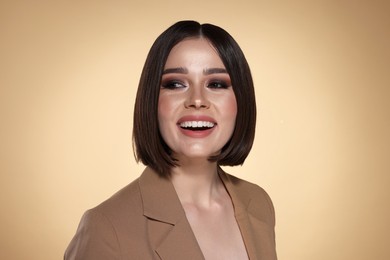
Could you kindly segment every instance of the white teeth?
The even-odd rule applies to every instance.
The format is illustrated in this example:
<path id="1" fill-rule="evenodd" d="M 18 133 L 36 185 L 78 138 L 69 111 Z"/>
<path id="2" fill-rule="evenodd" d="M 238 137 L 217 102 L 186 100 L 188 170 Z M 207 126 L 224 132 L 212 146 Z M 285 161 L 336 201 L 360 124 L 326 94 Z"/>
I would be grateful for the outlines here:
<path id="1" fill-rule="evenodd" d="M 204 127 L 208 127 L 210 128 L 214 126 L 215 124 L 211 122 L 205 121 L 185 121 L 180 123 L 180 126 L 184 128 L 193 128 Z"/>

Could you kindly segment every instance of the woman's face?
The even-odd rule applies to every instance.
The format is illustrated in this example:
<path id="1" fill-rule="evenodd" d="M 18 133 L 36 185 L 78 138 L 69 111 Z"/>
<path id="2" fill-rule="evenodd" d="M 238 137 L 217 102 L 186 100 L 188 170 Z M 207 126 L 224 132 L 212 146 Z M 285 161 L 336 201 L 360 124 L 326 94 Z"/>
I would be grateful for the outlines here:
<path id="1" fill-rule="evenodd" d="M 212 155 L 218 154 L 231 137 L 234 129 L 237 112 L 237 106 L 229 75 L 216 51 L 206 39 L 187 39 L 179 43 L 171 50 L 164 68 L 161 84 L 158 107 L 158 113 L 159 129 L 164 140 L 173 152 L 176 159 L 207 158 Z"/>

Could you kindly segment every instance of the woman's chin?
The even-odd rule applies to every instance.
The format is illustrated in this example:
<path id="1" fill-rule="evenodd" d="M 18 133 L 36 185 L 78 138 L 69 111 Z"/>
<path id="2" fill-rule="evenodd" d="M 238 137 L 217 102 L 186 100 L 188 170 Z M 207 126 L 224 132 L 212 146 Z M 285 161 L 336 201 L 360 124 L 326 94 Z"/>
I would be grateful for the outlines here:
<path id="1" fill-rule="evenodd" d="M 205 161 L 209 162 L 209 158 L 216 155 L 220 154 L 220 151 L 214 152 L 195 151 L 190 151 L 192 152 L 180 153 L 181 154 L 174 153 L 173 156 L 176 159 L 180 162 L 181 161 L 185 162 L 186 161 L 199 161 L 197 162 Z"/>

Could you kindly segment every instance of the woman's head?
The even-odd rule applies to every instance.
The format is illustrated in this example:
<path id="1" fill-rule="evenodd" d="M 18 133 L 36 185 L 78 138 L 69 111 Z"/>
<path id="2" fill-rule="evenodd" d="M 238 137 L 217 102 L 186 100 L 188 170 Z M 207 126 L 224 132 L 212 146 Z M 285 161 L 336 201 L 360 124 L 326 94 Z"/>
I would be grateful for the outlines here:
<path id="1" fill-rule="evenodd" d="M 209 157 L 209 161 L 214 161 L 221 165 L 233 166 L 243 164 L 253 144 L 256 120 L 256 109 L 254 88 L 250 70 L 244 55 L 235 40 L 224 30 L 214 25 L 208 24 L 202 24 L 192 21 L 181 21 L 171 26 L 156 39 L 148 55 L 141 75 L 135 104 L 134 119 L 133 142 L 136 159 L 156 170 L 160 175 L 169 176 L 170 168 L 178 165 L 170 148 L 164 140 L 159 129 L 158 114 L 159 95 L 164 68 L 170 52 L 176 45 L 184 40 L 202 38 L 208 41 L 217 52 L 229 76 L 237 104 L 237 114 L 233 134 L 218 154 Z"/>

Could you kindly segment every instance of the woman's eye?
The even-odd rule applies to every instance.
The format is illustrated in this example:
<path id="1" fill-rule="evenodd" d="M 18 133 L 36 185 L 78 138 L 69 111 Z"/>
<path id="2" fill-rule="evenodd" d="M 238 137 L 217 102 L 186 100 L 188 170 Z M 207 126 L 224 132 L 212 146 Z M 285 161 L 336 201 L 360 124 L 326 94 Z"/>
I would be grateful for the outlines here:
<path id="1" fill-rule="evenodd" d="M 170 81 L 166 82 L 163 82 L 162 87 L 163 88 L 169 89 L 173 89 L 184 88 L 185 86 L 182 82 L 176 81 Z"/>
<path id="2" fill-rule="evenodd" d="M 216 81 L 214 82 L 210 82 L 208 85 L 209 88 L 218 89 L 222 89 L 220 88 L 225 89 L 229 87 L 229 86 L 226 82 L 220 81 Z"/>

